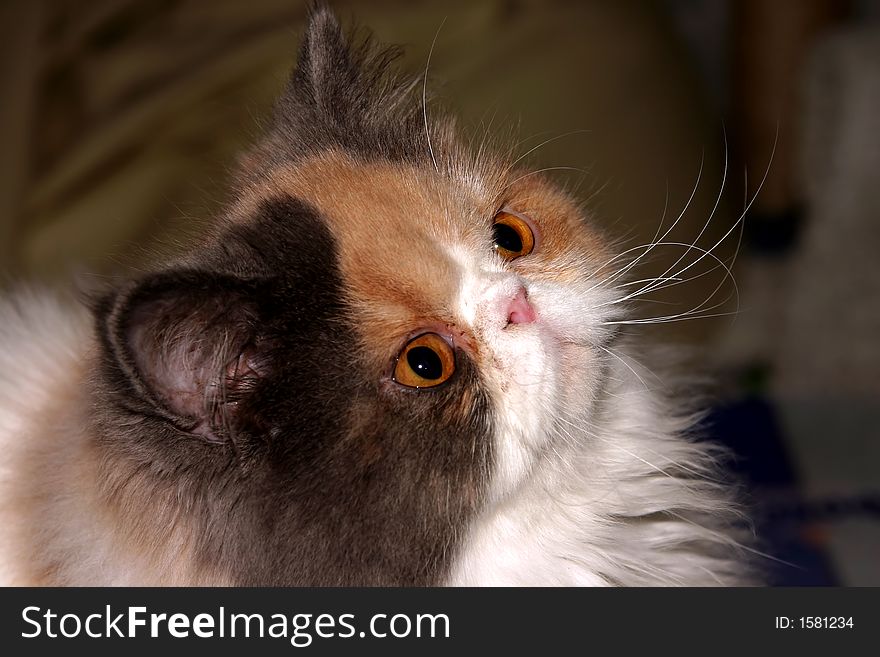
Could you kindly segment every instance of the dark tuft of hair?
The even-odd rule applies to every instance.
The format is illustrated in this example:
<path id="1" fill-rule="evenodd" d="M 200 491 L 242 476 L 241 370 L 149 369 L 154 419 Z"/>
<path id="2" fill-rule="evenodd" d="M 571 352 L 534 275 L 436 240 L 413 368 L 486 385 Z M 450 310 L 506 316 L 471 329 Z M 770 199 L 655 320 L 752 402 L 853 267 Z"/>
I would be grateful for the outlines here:
<path id="1" fill-rule="evenodd" d="M 298 159 L 327 149 L 336 148 L 365 159 L 382 159 L 423 163 L 430 161 L 427 131 L 432 131 L 431 141 L 440 141 L 434 137 L 435 127 L 425 125 L 421 96 L 415 93 L 422 78 L 402 75 L 395 63 L 402 54 L 401 47 L 379 45 L 369 31 L 355 27 L 345 32 L 336 16 L 321 2 L 311 7 L 296 66 L 276 106 L 273 124 L 267 138 L 259 148 L 261 159 L 275 162 Z"/>

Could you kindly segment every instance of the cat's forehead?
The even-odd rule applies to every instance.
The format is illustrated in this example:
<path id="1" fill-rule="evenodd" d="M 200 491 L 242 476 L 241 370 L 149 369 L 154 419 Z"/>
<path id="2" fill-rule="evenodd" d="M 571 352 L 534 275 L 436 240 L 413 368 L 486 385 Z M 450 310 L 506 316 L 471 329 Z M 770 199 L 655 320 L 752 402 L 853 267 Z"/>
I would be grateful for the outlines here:
<path id="1" fill-rule="evenodd" d="M 319 156 L 272 172 L 265 182 L 252 188 L 234 212 L 240 221 L 248 221 L 263 203 L 279 198 L 296 198 L 314 207 L 327 226 L 334 239 L 339 270 L 345 282 L 347 295 L 368 311 L 374 311 L 373 324 L 383 331 L 404 332 L 417 320 L 453 321 L 455 312 L 448 306 L 458 286 L 456 252 L 490 250 L 490 229 L 497 202 L 497 190 L 484 189 L 475 178 L 458 180 L 416 167 L 381 161 L 371 162 L 356 161 L 344 153 L 327 152 Z"/>
<path id="2" fill-rule="evenodd" d="M 385 161 L 358 161 L 340 152 L 329 151 L 317 157 L 275 171 L 266 186 L 259 191 L 265 194 L 280 193 L 297 197 L 313 205 L 323 216 L 344 250 L 357 245 L 366 246 L 365 241 L 374 243 L 385 242 L 387 250 L 403 249 L 423 240 L 470 240 L 483 233 L 494 212 L 497 192 L 484 186 L 478 178 L 465 176 L 458 177 L 442 176 L 421 167 Z"/>

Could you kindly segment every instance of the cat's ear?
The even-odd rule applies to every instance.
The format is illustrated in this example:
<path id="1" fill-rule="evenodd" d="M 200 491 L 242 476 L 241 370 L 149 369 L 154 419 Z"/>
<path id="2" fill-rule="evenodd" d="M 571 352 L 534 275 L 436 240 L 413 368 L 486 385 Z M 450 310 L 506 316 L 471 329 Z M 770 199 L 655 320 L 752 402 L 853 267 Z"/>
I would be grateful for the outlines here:
<path id="1" fill-rule="evenodd" d="M 301 100 L 311 101 L 318 105 L 325 104 L 327 97 L 332 95 L 342 78 L 352 78 L 358 73 L 355 69 L 347 39 L 336 16 L 323 4 L 318 3 L 311 6 L 306 29 L 302 39 L 296 68 L 289 83 L 287 92 Z"/>
<path id="2" fill-rule="evenodd" d="M 105 300 L 99 310 L 99 327 L 108 364 L 120 387 L 126 389 L 136 400 L 180 429 L 213 441 L 229 438 L 229 432 L 249 422 L 243 410 L 249 394 L 265 372 L 266 355 L 257 346 L 260 321 L 258 303 L 259 292 L 254 283 L 227 276 L 186 270 L 156 274 Z"/>
<path id="3" fill-rule="evenodd" d="M 388 100 L 386 96 L 400 92 L 392 87 L 393 75 L 389 75 L 389 64 L 402 53 L 398 47 L 377 47 L 369 34 L 346 33 L 335 14 L 320 1 L 311 6 L 307 26 L 303 35 L 296 67 L 281 98 L 279 109 L 282 120 L 285 113 L 300 114 L 304 106 L 316 111 L 323 117 L 343 125 L 349 120 L 363 117 L 371 108 Z"/>

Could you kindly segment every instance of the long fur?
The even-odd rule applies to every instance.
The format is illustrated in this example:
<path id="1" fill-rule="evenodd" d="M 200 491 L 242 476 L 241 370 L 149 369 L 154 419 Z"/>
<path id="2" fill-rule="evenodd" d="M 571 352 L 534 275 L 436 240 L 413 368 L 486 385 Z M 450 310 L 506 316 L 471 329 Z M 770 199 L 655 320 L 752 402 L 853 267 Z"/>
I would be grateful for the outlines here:
<path id="1" fill-rule="evenodd" d="M 721 452 L 691 433 L 699 415 L 690 390 L 642 366 L 642 354 L 619 334 L 639 296 L 675 281 L 713 250 L 691 245 L 663 276 L 629 289 L 640 260 L 666 237 L 616 256 L 606 238 L 584 221 L 574 201 L 515 160 L 463 148 L 447 119 L 430 120 L 411 82 L 401 82 L 388 67 L 395 54 L 362 40 L 351 46 L 329 10 L 314 8 L 298 64 L 265 138 L 244 161 L 229 208 L 200 250 L 105 295 L 90 314 L 46 292 L 20 293 L 0 306 L 0 582 L 22 584 L 256 584 L 271 583 L 509 585 L 733 585 L 754 582 L 743 518 L 723 477 Z M 435 391 L 404 392 L 388 379 L 388 365 L 415 329 L 447 334 L 457 350 L 457 377 Z M 540 225 L 541 243 L 533 256 L 508 264 L 491 247 L 491 220 L 500 207 L 512 207 Z M 515 295 L 527 295 L 539 321 L 510 325 L 506 306 Z"/>

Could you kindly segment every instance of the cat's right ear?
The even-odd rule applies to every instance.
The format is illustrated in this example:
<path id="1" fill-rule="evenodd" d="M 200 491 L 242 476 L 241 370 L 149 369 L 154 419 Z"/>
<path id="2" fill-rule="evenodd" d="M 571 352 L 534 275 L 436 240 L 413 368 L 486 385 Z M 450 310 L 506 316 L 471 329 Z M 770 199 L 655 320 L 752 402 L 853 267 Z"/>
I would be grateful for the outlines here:
<path id="1" fill-rule="evenodd" d="M 346 37 L 335 14 L 324 3 L 313 3 L 309 11 L 307 23 L 300 48 L 296 66 L 288 86 L 287 93 L 301 98 L 305 97 L 319 105 L 330 92 L 347 77 L 349 83 L 356 81 L 357 73 Z"/>
<path id="2" fill-rule="evenodd" d="M 283 92 L 276 110 L 276 118 L 282 121 L 305 114 L 311 115 L 313 119 L 324 120 L 334 127 L 353 128 L 370 118 L 372 111 L 386 103 L 393 107 L 395 98 L 409 88 L 409 84 L 397 88 L 389 71 L 390 64 L 401 55 L 401 49 L 396 47 L 378 47 L 367 33 L 346 32 L 333 12 L 321 2 L 312 4 L 300 47 L 296 66 Z"/>
<path id="3" fill-rule="evenodd" d="M 259 346 L 259 285 L 233 277 L 189 270 L 157 273 L 119 292 L 105 297 L 98 305 L 97 313 L 106 373 L 116 391 L 125 391 L 128 408 L 141 408 L 162 417 L 178 429 L 214 442 L 220 442 L 232 437 L 228 435 L 249 422 L 245 409 L 247 398 L 265 371 L 267 359 Z"/>

